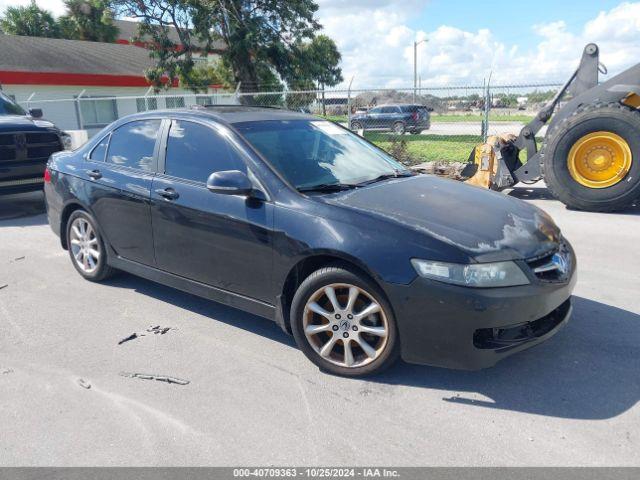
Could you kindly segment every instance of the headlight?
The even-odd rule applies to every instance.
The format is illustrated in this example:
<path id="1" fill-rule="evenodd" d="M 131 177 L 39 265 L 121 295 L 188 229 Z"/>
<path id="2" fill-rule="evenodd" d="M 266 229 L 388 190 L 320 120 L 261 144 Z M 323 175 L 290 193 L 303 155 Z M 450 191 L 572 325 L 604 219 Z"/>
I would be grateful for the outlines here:
<path id="1" fill-rule="evenodd" d="M 490 263 L 470 264 L 460 264 L 439 262 L 416 259 L 412 259 L 411 261 L 418 274 L 423 277 L 447 283 L 479 288 L 512 286 L 530 284 L 529 280 L 517 264 L 511 261 Z"/>
<path id="2" fill-rule="evenodd" d="M 64 150 L 72 150 L 72 138 L 69 134 L 65 133 L 62 133 L 61 136 L 62 143 Z"/>

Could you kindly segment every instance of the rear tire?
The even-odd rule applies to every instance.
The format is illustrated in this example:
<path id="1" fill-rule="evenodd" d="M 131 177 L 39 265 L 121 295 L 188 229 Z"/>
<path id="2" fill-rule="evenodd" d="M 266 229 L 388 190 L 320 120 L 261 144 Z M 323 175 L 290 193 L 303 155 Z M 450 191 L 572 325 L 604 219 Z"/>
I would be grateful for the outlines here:
<path id="1" fill-rule="evenodd" d="M 88 212 L 81 210 L 76 210 L 70 216 L 67 223 L 66 237 L 69 254 L 73 265 L 80 275 L 87 280 L 97 282 L 103 281 L 114 274 L 115 270 L 107 264 L 107 252 L 97 222 Z"/>
<path id="2" fill-rule="evenodd" d="M 363 125 L 359 122 L 356 121 L 351 123 L 351 130 L 354 131 L 363 130 Z"/>
<path id="3" fill-rule="evenodd" d="M 391 307 L 382 291 L 366 276 L 339 266 L 330 266 L 318 270 L 305 279 L 297 290 L 292 301 L 290 322 L 295 340 L 304 354 L 322 370 L 337 375 L 355 377 L 379 373 L 393 364 L 399 358 L 399 341 L 395 319 Z"/>
<path id="4" fill-rule="evenodd" d="M 594 104 L 583 106 L 549 132 L 542 150 L 542 173 L 551 194 L 570 208 L 581 210 L 604 212 L 621 210 L 633 203 L 640 195 L 640 112 L 617 103 L 610 104 Z M 629 157 L 623 169 L 612 168 L 609 181 L 596 182 L 599 166 L 586 162 L 589 155 L 598 156 L 599 151 L 603 152 L 607 158 L 621 163 L 621 157 Z M 609 136 L 613 144 L 613 149 L 607 146 L 579 149 L 579 145 L 589 140 L 589 134 Z M 616 177 L 616 172 L 620 172 L 621 179 Z M 596 159 L 599 163 L 604 160 Z"/>

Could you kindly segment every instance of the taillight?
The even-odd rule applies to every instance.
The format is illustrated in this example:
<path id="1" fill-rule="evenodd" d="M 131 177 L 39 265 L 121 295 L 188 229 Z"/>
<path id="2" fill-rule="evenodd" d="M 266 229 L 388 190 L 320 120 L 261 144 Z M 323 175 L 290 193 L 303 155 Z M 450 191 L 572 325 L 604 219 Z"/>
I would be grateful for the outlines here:
<path id="1" fill-rule="evenodd" d="M 51 181 L 51 173 L 48 167 L 47 167 L 44 172 L 44 182 L 46 183 L 50 183 Z"/>
<path id="2" fill-rule="evenodd" d="M 416 121 L 417 121 L 419 117 L 418 112 L 413 112 L 412 115 L 412 119 Z"/>

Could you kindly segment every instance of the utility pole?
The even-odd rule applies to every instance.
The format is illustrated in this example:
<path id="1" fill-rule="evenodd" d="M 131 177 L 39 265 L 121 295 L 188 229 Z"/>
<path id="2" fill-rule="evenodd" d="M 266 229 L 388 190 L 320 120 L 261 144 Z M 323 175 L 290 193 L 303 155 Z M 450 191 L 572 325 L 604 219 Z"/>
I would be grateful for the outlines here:
<path id="1" fill-rule="evenodd" d="M 416 100 L 417 80 L 417 47 L 419 44 L 429 41 L 426 39 L 425 39 L 418 41 L 414 41 L 414 81 L 413 98 L 414 104 Z"/>

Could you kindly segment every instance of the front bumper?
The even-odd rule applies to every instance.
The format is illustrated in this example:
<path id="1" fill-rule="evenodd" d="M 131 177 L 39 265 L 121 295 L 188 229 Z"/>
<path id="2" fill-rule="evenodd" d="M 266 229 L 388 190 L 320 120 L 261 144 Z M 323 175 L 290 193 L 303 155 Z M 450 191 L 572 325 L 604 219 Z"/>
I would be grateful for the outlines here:
<path id="1" fill-rule="evenodd" d="M 571 293 L 575 285 L 577 276 L 574 268 L 567 283 L 534 283 L 523 286 L 503 288 L 476 289 L 444 284 L 419 277 L 408 285 L 387 285 L 386 290 L 395 311 L 400 337 L 402 358 L 408 362 L 442 367 L 474 370 L 492 366 L 505 357 L 540 343 L 554 335 L 568 320 L 571 314 Z"/>
<path id="2" fill-rule="evenodd" d="M 42 175 L 32 178 L 10 179 L 0 179 L 0 196 L 43 190 L 44 182 Z"/>

